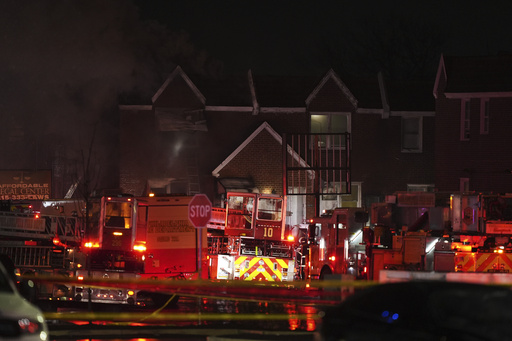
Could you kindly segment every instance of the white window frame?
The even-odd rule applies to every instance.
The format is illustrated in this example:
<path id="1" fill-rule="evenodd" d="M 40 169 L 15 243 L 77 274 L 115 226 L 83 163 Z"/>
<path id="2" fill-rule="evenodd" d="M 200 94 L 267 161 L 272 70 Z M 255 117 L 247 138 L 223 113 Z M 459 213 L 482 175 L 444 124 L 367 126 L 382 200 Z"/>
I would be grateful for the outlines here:
<path id="1" fill-rule="evenodd" d="M 433 184 L 407 184 L 407 191 L 410 192 L 434 192 L 435 190 L 435 185 Z"/>
<path id="2" fill-rule="evenodd" d="M 352 200 L 343 200 L 344 196 L 346 198 L 348 195 L 343 194 L 335 195 L 331 196 L 327 194 L 322 195 L 320 199 L 320 211 L 329 210 L 333 209 L 337 207 L 353 207 L 355 206 L 347 206 L 343 203 L 352 203 L 356 205 L 356 207 L 361 207 L 362 203 L 362 182 L 351 182 L 351 186 L 352 192 L 350 196 L 357 198 L 356 201 Z M 336 188 L 339 188 L 340 184 L 339 182 L 335 183 Z M 341 185 L 344 187 L 346 185 Z"/>
<path id="3" fill-rule="evenodd" d="M 345 133 L 351 133 L 351 112 L 311 112 L 310 115 L 310 132 L 313 133 L 312 128 L 311 119 L 312 121 L 312 116 L 327 116 L 328 118 L 328 126 L 327 131 L 321 133 L 330 133 L 334 134 Z M 331 118 L 337 115 L 341 115 L 346 117 L 347 123 L 347 131 L 345 132 L 336 132 L 332 131 L 332 125 L 331 127 L 332 122 Z M 347 147 L 345 146 L 335 146 L 331 148 L 330 144 L 330 140 L 327 140 L 327 145 L 322 147 L 324 147 L 330 149 L 339 149 L 343 150 Z"/>
<path id="4" fill-rule="evenodd" d="M 471 102 L 470 99 L 462 99 L 461 101 L 460 132 L 460 140 L 463 141 L 469 141 L 470 139 L 470 113 L 471 115 L 470 106 Z"/>
<path id="5" fill-rule="evenodd" d="M 421 116 L 402 116 L 401 119 L 402 123 L 401 132 L 401 152 L 406 153 L 421 153 L 422 151 L 423 133 L 423 117 Z M 414 149 L 412 148 L 405 148 L 404 145 L 404 140 L 406 132 L 404 128 L 404 120 L 411 120 L 413 119 L 417 119 L 418 121 L 418 133 L 416 138 L 418 139 L 417 143 L 418 147 Z"/>
<path id="6" fill-rule="evenodd" d="M 489 98 L 483 98 L 481 99 L 480 108 L 480 134 L 484 135 L 489 134 Z"/>

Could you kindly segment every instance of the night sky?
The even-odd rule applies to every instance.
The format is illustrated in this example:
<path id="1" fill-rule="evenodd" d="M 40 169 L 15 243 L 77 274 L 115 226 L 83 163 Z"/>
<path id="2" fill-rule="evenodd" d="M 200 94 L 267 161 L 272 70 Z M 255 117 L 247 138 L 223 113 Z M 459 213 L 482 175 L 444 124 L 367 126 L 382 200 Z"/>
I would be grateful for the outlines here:
<path id="1" fill-rule="evenodd" d="M 65 0 L 7 0 L 0 3 L 0 144 L 9 147 L 0 148 L 0 169 L 49 168 L 57 150 L 62 161 L 82 162 L 90 149 L 97 159 L 91 162 L 102 165 L 115 162 L 115 154 L 107 147 L 115 143 L 115 113 L 117 104 L 136 93 L 142 98 L 150 98 L 178 63 L 187 72 L 216 77 L 231 73 L 246 73 L 249 68 L 258 74 L 323 74 L 331 67 L 344 72 L 373 76 L 384 65 L 393 77 L 430 77 L 439 60 L 439 53 L 466 55 L 495 54 L 501 51 L 512 52 L 512 32 L 511 28 L 512 0 L 481 1 L 422 1 L 342 1 L 244 1 L 98 0 L 69 1 Z M 420 73 L 411 71 L 418 61 L 424 62 Z M 416 63 L 407 64 L 411 56 Z"/>
<path id="2" fill-rule="evenodd" d="M 386 45 L 391 50 L 399 50 L 398 44 L 404 42 L 391 28 L 400 24 L 399 30 L 416 44 L 427 44 L 428 38 L 434 43 L 430 50 L 436 49 L 436 63 L 439 53 L 468 55 L 495 54 L 502 51 L 512 52 L 512 31 L 510 23 L 512 12 L 512 2 L 505 0 L 487 2 L 471 0 L 467 1 L 453 0 L 378 1 L 374 0 L 348 1 L 339 0 L 333 1 L 200 1 L 136 0 L 143 17 L 157 20 L 173 30 L 183 29 L 189 33 L 192 41 L 225 63 L 225 70 L 229 72 L 244 72 L 251 67 L 255 72 L 277 74 L 304 73 L 323 71 L 332 66 L 337 66 L 355 49 L 359 49 L 371 42 Z M 391 52 L 383 49 L 366 49 L 367 53 Z"/>

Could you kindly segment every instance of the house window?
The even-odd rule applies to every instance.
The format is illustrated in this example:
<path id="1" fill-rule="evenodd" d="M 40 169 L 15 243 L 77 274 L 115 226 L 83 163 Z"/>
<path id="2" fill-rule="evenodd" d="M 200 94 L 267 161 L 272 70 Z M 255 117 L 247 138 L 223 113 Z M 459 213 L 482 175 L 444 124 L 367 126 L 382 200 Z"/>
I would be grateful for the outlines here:
<path id="1" fill-rule="evenodd" d="M 422 117 L 402 117 L 402 152 L 422 152 Z"/>
<path id="2" fill-rule="evenodd" d="M 311 133 L 315 134 L 322 133 L 328 134 L 350 133 L 350 113 L 316 113 L 311 115 Z M 345 148 L 345 137 L 337 135 L 329 136 L 330 135 L 319 136 L 319 146 L 329 148 L 335 147 L 338 148 Z"/>
<path id="3" fill-rule="evenodd" d="M 360 182 L 351 182 L 351 194 L 345 194 L 341 195 L 341 203 L 340 207 L 361 207 L 361 199 L 362 193 L 361 195 L 362 183 Z M 345 181 L 342 185 L 342 188 L 346 191 L 345 186 L 346 188 L 346 184 Z"/>
<path id="4" fill-rule="evenodd" d="M 481 100 L 480 113 L 480 134 L 488 134 L 489 132 L 489 99 L 483 99 Z"/>
<path id="5" fill-rule="evenodd" d="M 362 189 L 362 182 L 351 182 L 351 194 L 330 195 L 326 194 L 321 196 L 320 204 L 320 208 L 321 212 L 327 210 L 331 210 L 337 207 L 361 207 Z M 346 182 L 343 182 L 341 185 L 342 192 L 346 192 Z M 334 184 L 338 192 L 340 183 L 338 182 Z"/>
<path id="6" fill-rule="evenodd" d="M 460 140 L 463 141 L 469 141 L 470 137 L 470 101 L 471 100 L 467 99 L 461 101 L 461 131 Z"/>

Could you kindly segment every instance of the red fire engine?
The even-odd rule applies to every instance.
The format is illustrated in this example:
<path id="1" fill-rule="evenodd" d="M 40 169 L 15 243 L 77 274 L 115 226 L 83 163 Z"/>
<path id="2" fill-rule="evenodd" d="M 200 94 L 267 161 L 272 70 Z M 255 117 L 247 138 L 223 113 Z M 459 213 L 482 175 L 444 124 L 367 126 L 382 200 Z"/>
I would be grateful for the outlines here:
<path id="1" fill-rule="evenodd" d="M 248 193 L 227 193 L 226 208 L 212 207 L 212 218 L 207 225 L 207 233 L 202 233 L 204 249 L 202 253 L 197 252 L 199 232 L 188 220 L 188 205 L 192 197 L 188 196 L 162 196 L 138 198 L 137 241 L 146 245 L 146 257 L 141 277 L 153 279 L 198 279 L 198 258 L 200 253 L 203 262 L 201 278 L 258 280 L 273 281 L 290 281 L 294 279 L 295 269 L 295 252 L 294 241 L 289 239 L 285 223 L 285 200 L 280 196 Z"/>
<path id="2" fill-rule="evenodd" d="M 276 195 L 266 194 L 227 192 L 225 208 L 212 208 L 212 218 L 208 226 L 208 245 L 210 277 L 216 279 L 228 279 L 254 281 L 293 281 L 296 275 L 295 264 L 296 251 L 294 239 L 285 223 L 286 207 L 286 202 L 284 198 Z"/>
<path id="3" fill-rule="evenodd" d="M 49 275 L 75 278 L 79 280 L 86 278 L 136 278 L 141 268 L 142 254 L 136 250 L 134 216 L 136 204 L 132 197 L 99 197 L 88 200 L 88 204 L 81 200 L 59 199 L 30 202 L 35 209 L 30 213 L 1 212 L 0 217 L 0 252 L 9 256 L 22 275 Z M 125 289 L 115 289 L 86 288 L 80 285 L 46 284 L 41 282 L 37 288 L 37 299 L 64 300 L 89 300 L 89 293 L 91 302 L 116 303 L 134 303 L 133 292 Z"/>
<path id="4" fill-rule="evenodd" d="M 432 273 L 507 273 L 512 271 L 512 196 L 508 195 L 468 193 L 459 194 L 422 193 L 396 193 L 388 203 L 373 205 L 372 210 L 372 222 L 374 226 L 374 236 L 372 240 L 371 257 L 372 278 L 376 280 L 382 279 L 381 270 L 398 270 L 418 272 L 425 271 Z"/>
<path id="5" fill-rule="evenodd" d="M 325 279 L 332 275 L 350 275 L 356 278 L 365 278 L 367 269 L 366 264 L 365 246 L 362 242 L 363 230 L 368 219 L 368 215 L 366 211 L 360 208 L 336 208 L 310 220 L 307 239 L 303 244 L 304 264 L 302 277 L 305 279 Z"/>
<path id="6" fill-rule="evenodd" d="M 472 194 L 470 195 L 455 195 L 451 196 L 452 220 L 453 232 L 455 236 L 450 242 L 450 251 L 453 255 L 453 263 L 444 264 L 445 267 L 453 266 L 455 272 L 474 272 L 507 273 L 512 272 L 512 195 Z"/>
<path id="7" fill-rule="evenodd" d="M 202 263 L 206 261 L 205 250 L 199 254 L 197 250 L 199 234 L 197 229 L 191 224 L 188 218 L 188 204 L 193 197 L 174 195 L 170 196 L 142 197 L 138 198 L 137 231 L 137 241 L 146 248 L 146 255 L 144 265 L 144 269 L 141 273 L 141 278 L 154 279 L 198 279 L 198 255 L 202 255 Z M 203 273 L 201 278 L 207 278 L 207 267 L 202 267 Z M 203 240 L 206 249 L 206 234 L 204 234 Z"/>
<path id="8" fill-rule="evenodd" d="M 89 202 L 89 206 L 86 210 L 86 225 L 82 242 L 82 251 L 86 257 L 86 264 L 75 271 L 77 278 L 82 279 L 88 277 L 110 279 L 137 279 L 143 268 L 143 245 L 135 243 L 137 228 L 136 220 L 137 202 L 132 196 L 107 196 Z M 107 303 L 113 302 L 135 304 L 134 291 L 126 289 L 96 288 L 85 288 L 81 286 L 75 286 L 75 300 L 89 300 L 89 292 L 93 301 Z"/>

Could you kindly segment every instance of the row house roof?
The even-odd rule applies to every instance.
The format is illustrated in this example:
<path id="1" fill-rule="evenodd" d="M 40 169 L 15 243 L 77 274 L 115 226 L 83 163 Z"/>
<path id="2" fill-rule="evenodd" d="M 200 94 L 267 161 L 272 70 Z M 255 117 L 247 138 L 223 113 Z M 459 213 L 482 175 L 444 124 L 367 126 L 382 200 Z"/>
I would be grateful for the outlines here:
<path id="1" fill-rule="evenodd" d="M 500 54 L 492 56 L 441 56 L 440 62 L 435 84 L 434 91 L 435 96 L 442 90 L 440 87 L 444 85 L 444 92 L 448 97 L 452 94 L 478 94 L 497 95 L 512 92 L 512 54 Z M 440 83 L 443 78 L 445 84 Z"/>
<path id="2" fill-rule="evenodd" d="M 154 104 L 168 85 L 178 78 L 182 77 L 206 108 L 218 107 L 231 108 L 252 108 L 257 111 L 261 108 L 283 108 L 305 110 L 309 102 L 327 81 L 333 80 L 352 102 L 356 110 L 369 111 L 377 110 L 404 111 L 433 111 L 435 107 L 432 91 L 433 83 L 429 82 L 399 82 L 387 80 L 378 75 L 373 79 L 364 79 L 349 77 L 342 78 L 332 69 L 322 76 L 282 76 L 254 75 L 250 69 L 246 75 L 232 76 L 220 79 L 210 79 L 194 75 L 188 75 L 178 66 L 151 99 Z"/>

